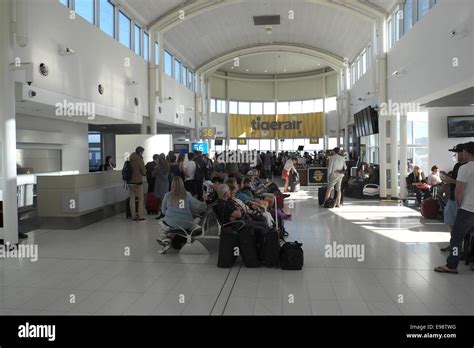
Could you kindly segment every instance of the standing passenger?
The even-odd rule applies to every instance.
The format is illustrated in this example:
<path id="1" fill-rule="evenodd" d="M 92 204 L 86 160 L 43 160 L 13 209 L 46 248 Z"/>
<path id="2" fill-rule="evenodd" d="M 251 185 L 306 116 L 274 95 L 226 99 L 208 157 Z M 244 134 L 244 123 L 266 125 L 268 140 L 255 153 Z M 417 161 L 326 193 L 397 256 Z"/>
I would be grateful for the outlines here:
<path id="1" fill-rule="evenodd" d="M 130 155 L 130 163 L 132 170 L 132 177 L 128 184 L 129 188 L 130 208 L 130 213 L 131 211 L 133 221 L 147 221 L 144 217 L 144 200 L 143 181 L 143 177 L 146 176 L 146 171 L 143 158 L 143 154 L 145 150 L 142 146 L 138 146 L 135 151 L 135 152 Z M 138 209 L 135 205 L 136 197 L 138 200 Z"/>

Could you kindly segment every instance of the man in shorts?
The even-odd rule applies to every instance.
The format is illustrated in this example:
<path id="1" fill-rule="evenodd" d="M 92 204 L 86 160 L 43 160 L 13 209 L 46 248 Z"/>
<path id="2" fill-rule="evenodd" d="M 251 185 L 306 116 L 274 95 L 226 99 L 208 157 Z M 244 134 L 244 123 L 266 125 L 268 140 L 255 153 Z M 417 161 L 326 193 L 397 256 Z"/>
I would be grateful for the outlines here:
<path id="1" fill-rule="evenodd" d="M 456 218 L 458 208 L 455 201 L 455 195 L 456 181 L 458 173 L 460 167 L 465 164 L 464 152 L 465 144 L 458 144 L 453 148 L 448 151 L 454 152 L 453 156 L 457 156 L 457 162 L 454 167 L 450 175 L 449 175 L 443 171 L 439 172 L 443 183 L 449 184 L 449 199 L 444 209 L 444 222 L 448 227 L 450 233 L 452 234 L 453 228 L 454 223 Z M 443 252 L 449 252 L 451 249 L 451 245 L 439 249 Z"/>
<path id="2" fill-rule="evenodd" d="M 347 168 L 344 155 L 340 150 L 341 149 L 337 147 L 333 150 L 334 154 L 329 158 L 328 171 L 329 183 L 327 189 L 325 197 L 325 202 L 328 200 L 332 193 L 332 190 L 335 188 L 337 192 L 335 207 L 340 207 L 341 196 L 341 192 L 342 180 L 345 174 L 346 168 Z"/>

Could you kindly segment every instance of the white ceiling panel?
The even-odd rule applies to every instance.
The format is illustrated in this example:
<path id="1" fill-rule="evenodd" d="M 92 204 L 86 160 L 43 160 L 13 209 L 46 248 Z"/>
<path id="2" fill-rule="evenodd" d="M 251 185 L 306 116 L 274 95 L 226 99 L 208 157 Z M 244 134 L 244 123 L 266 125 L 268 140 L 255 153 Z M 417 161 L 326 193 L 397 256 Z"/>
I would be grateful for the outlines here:
<path id="1" fill-rule="evenodd" d="M 341 57 L 347 57 L 352 60 L 370 40 L 372 32 L 371 23 L 344 11 L 325 6 L 309 3 L 299 0 L 254 0 L 250 2 L 239 3 L 218 8 L 186 21 L 175 27 L 165 34 L 165 40 L 192 63 L 196 67 L 200 66 L 211 59 L 236 49 L 260 44 L 287 43 L 303 45 L 314 47 L 330 52 Z M 268 35 L 265 31 L 265 26 L 255 26 L 252 19 L 257 15 L 281 15 L 281 24 L 272 27 L 272 34 Z M 289 19 L 288 14 L 290 10 L 294 11 L 294 19 Z"/>

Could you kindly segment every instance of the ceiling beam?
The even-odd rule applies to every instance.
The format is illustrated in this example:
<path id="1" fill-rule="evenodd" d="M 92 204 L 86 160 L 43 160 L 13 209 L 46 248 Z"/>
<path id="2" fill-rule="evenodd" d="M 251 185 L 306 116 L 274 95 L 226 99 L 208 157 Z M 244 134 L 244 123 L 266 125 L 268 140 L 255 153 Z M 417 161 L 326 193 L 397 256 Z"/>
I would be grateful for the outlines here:
<path id="1" fill-rule="evenodd" d="M 211 74 L 217 70 L 221 66 L 236 58 L 240 58 L 249 57 L 261 54 L 283 52 L 312 57 L 317 59 L 325 63 L 339 73 L 344 67 L 343 58 L 329 52 L 313 47 L 287 43 L 276 43 L 278 44 L 264 45 L 256 45 L 233 50 L 222 55 L 213 58 L 199 67 L 196 71 L 197 74 Z"/>

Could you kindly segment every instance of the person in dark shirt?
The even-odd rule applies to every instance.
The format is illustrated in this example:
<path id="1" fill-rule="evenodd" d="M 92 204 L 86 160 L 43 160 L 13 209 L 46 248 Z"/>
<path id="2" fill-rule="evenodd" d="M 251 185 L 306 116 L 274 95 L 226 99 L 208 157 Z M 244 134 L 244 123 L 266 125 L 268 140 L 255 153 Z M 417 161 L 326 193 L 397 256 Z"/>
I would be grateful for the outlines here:
<path id="1" fill-rule="evenodd" d="M 443 212 L 444 216 L 444 222 L 448 227 L 449 232 L 452 233 L 454 222 L 456 218 L 458 208 L 457 207 L 455 201 L 455 195 L 456 181 L 458 173 L 460 167 L 465 164 L 464 152 L 463 151 L 465 147 L 464 144 L 459 144 L 454 147 L 455 148 L 448 150 L 452 152 L 457 156 L 457 162 L 454 167 L 452 171 L 449 175 L 445 171 L 440 171 L 440 177 L 445 184 L 449 184 L 449 199 L 445 207 Z M 448 252 L 452 249 L 450 245 L 439 249 L 443 252 Z"/>
<path id="2" fill-rule="evenodd" d="M 152 175 L 152 173 L 155 168 L 159 155 L 154 153 L 153 157 L 153 161 L 148 162 L 145 166 L 146 172 L 146 177 L 148 185 L 148 188 L 147 192 L 154 192 L 155 179 Z"/>
<path id="3" fill-rule="evenodd" d="M 423 195 L 423 199 L 430 197 L 431 193 L 429 189 L 423 188 L 420 187 L 421 184 L 426 184 L 427 181 L 425 176 L 423 172 L 420 167 L 421 166 L 415 165 L 413 168 L 413 172 L 408 175 L 407 180 L 407 184 L 411 186 L 414 193 L 416 194 L 416 198 L 419 204 L 421 204 L 422 198 Z"/>
<path id="4" fill-rule="evenodd" d="M 219 198 L 218 199 L 214 208 L 214 210 L 221 224 L 226 224 L 238 220 L 242 217 L 242 213 L 240 209 L 238 209 L 231 199 L 231 193 L 228 185 L 224 184 L 220 184 L 216 189 Z"/>

